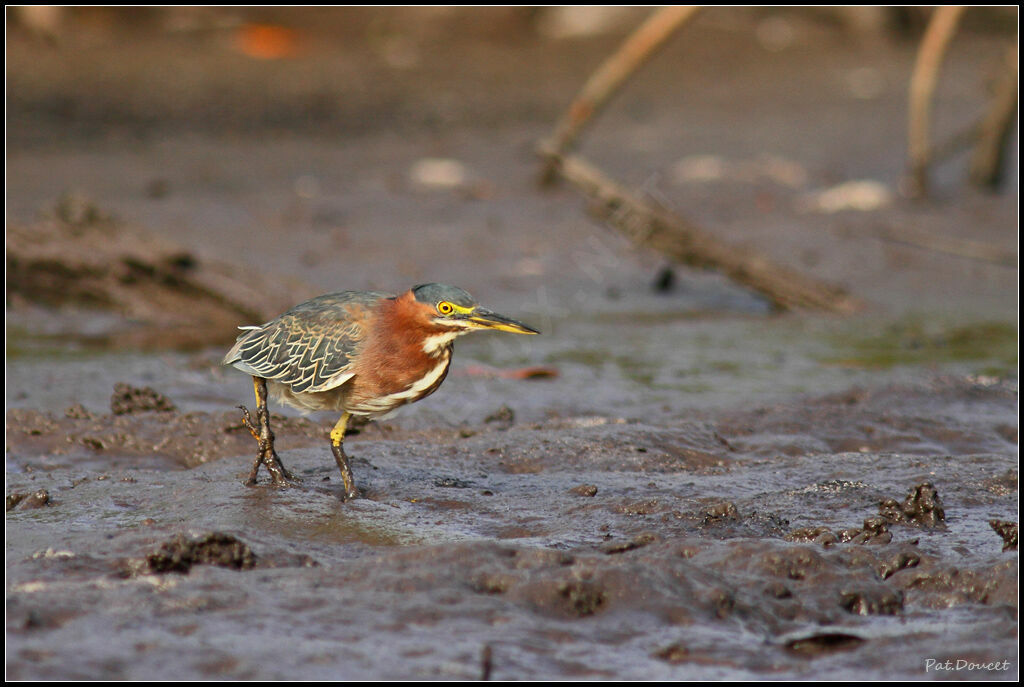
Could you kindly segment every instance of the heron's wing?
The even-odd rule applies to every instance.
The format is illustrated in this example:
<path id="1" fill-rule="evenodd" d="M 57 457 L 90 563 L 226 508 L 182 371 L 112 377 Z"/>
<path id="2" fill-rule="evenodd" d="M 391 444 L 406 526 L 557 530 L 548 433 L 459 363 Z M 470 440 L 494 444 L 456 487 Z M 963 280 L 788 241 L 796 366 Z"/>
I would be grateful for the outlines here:
<path id="1" fill-rule="evenodd" d="M 261 326 L 244 330 L 223 361 L 251 375 L 275 380 L 290 386 L 293 393 L 327 391 L 343 384 L 352 377 L 352 361 L 366 335 L 373 306 L 390 295 L 370 292 L 343 292 L 313 299 L 293 308 L 278 318 Z"/>

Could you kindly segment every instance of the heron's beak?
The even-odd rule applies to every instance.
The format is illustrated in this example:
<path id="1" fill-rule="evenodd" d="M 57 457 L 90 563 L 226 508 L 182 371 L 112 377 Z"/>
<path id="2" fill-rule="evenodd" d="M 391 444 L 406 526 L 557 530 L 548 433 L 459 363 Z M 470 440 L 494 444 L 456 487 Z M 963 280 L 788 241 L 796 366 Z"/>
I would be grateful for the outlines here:
<path id="1" fill-rule="evenodd" d="M 465 317 L 465 320 L 470 323 L 476 328 L 481 329 L 490 329 L 521 334 L 539 334 L 540 332 L 522 323 L 484 308 L 478 307 Z"/>

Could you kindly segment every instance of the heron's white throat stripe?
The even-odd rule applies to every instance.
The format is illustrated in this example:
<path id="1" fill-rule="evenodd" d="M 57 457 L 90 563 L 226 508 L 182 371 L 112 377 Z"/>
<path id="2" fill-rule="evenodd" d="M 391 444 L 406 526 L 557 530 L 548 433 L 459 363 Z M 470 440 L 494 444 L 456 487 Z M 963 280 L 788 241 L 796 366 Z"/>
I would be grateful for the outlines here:
<path id="1" fill-rule="evenodd" d="M 432 356 L 436 356 L 440 352 L 446 348 L 459 336 L 465 332 L 462 331 L 449 331 L 427 337 L 423 342 L 423 351 Z"/>

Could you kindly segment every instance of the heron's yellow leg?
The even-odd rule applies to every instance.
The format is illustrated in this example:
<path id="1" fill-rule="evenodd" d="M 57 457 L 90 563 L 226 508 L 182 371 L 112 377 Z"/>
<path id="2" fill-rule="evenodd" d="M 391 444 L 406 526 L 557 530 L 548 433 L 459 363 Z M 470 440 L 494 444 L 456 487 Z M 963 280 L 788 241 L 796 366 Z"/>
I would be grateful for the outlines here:
<path id="1" fill-rule="evenodd" d="M 350 414 L 345 411 L 330 433 L 332 451 L 341 474 L 347 498 L 356 498 L 359 494 L 354 482 L 354 477 L 348 462 L 348 458 L 343 448 L 343 443 L 346 429 Z"/>
<path id="2" fill-rule="evenodd" d="M 350 417 L 350 413 L 343 413 L 342 415 L 332 430 L 330 434 L 332 445 L 339 445 L 343 443 L 348 421 Z"/>

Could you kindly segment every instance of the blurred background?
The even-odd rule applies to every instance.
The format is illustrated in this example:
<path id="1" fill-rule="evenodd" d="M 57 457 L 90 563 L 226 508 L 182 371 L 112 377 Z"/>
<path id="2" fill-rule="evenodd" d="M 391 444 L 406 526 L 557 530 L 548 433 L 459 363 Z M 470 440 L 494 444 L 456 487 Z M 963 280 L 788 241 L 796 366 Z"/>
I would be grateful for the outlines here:
<path id="1" fill-rule="evenodd" d="M 492 308 L 521 317 L 553 336 L 509 343 L 492 338 L 466 344 L 478 362 L 496 365 L 547 365 L 589 376 L 617 360 L 612 389 L 631 377 L 641 395 L 655 382 L 676 390 L 732 388 L 735 377 L 764 379 L 764 389 L 803 390 L 802 373 L 779 360 L 844 359 L 853 369 L 874 368 L 879 347 L 914 361 L 935 353 L 944 361 L 993 352 L 1004 366 L 1016 344 L 1017 143 L 1014 125 L 1000 185 L 980 190 L 968 182 L 969 144 L 935 161 L 927 198 L 909 198 L 906 185 L 908 85 L 930 8 L 704 8 L 627 82 L 581 138 L 580 152 L 612 178 L 726 241 L 849 292 L 869 307 L 851 320 L 801 317 L 778 325 L 767 300 L 711 271 L 680 267 L 588 217 L 585 198 L 568 184 L 542 190 L 537 150 L 591 74 L 650 13 L 644 8 L 572 7 L 101 8 L 32 6 L 7 9 L 7 177 L 9 354 L 79 347 L 195 351 L 230 344 L 238 325 L 272 317 L 307 295 L 350 288 L 398 291 L 425 280 L 460 284 Z M 984 117 L 1008 47 L 1016 45 L 1016 9 L 973 8 L 964 14 L 940 64 L 932 107 L 932 138 L 938 148 Z M 754 338 L 759 345 L 737 351 L 735 342 Z"/>

